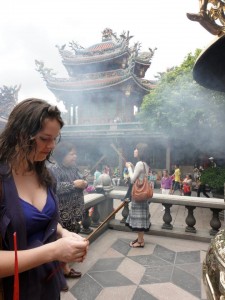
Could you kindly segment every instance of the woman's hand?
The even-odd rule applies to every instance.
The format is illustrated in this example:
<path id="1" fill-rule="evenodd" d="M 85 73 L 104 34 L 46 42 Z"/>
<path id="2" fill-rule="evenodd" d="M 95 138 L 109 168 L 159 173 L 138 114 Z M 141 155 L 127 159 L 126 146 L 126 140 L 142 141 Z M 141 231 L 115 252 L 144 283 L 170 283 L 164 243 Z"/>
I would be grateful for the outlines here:
<path id="1" fill-rule="evenodd" d="M 131 167 L 131 163 L 130 162 L 126 162 L 125 164 L 126 168 L 127 168 Z"/>
<path id="2" fill-rule="evenodd" d="M 61 237 L 63 238 L 68 237 L 72 237 L 79 241 L 84 241 L 85 239 L 81 236 L 73 232 L 68 231 L 67 229 L 63 228 L 62 232 L 62 236 Z"/>
<path id="3" fill-rule="evenodd" d="M 67 263 L 72 262 L 83 262 L 86 256 L 88 248 L 89 243 L 87 240 L 83 239 L 84 240 L 79 240 L 73 237 L 65 237 L 58 239 L 55 243 L 55 245 L 54 250 L 55 250 L 54 254 L 55 260 L 56 260 Z"/>
<path id="4" fill-rule="evenodd" d="M 76 188 L 85 189 L 87 186 L 88 185 L 86 180 L 79 179 L 74 181 L 74 185 Z"/>

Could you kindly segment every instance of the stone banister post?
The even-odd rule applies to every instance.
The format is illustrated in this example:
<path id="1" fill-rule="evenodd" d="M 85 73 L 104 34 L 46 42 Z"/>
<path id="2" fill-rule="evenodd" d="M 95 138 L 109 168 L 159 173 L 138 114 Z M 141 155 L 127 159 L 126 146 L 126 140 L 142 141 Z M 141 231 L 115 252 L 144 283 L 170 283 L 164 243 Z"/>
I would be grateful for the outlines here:
<path id="1" fill-rule="evenodd" d="M 91 218 L 92 221 L 91 226 L 94 227 L 94 228 L 99 226 L 100 224 L 99 219 L 100 221 L 100 215 L 98 209 L 98 205 L 95 205 L 93 208 L 93 212 Z"/>
<path id="2" fill-rule="evenodd" d="M 163 218 L 164 224 L 162 225 L 162 229 L 167 229 L 171 230 L 173 229 L 173 225 L 171 224 L 172 220 L 172 217 L 170 211 L 170 207 L 173 205 L 171 204 L 163 203 L 163 205 L 165 208 L 165 210 Z"/>
<path id="3" fill-rule="evenodd" d="M 221 223 L 219 217 L 219 212 L 222 210 L 220 209 L 211 208 L 210 210 L 213 212 L 212 218 L 210 222 L 210 226 L 213 228 L 210 230 L 210 235 L 214 235 L 213 236 L 217 234 L 221 226 Z"/>
<path id="4" fill-rule="evenodd" d="M 194 226 L 196 224 L 196 220 L 194 216 L 193 212 L 196 207 L 192 206 L 184 206 L 186 207 L 188 211 L 188 216 L 187 214 L 186 221 L 185 219 L 187 225 L 185 229 L 186 232 L 196 233 L 196 230 Z"/>

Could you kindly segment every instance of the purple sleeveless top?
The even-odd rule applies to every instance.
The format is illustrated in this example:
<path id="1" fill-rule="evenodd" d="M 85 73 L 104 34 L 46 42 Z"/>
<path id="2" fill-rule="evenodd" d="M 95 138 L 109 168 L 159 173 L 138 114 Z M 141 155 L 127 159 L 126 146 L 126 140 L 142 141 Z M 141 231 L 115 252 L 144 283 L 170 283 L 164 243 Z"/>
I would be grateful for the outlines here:
<path id="1" fill-rule="evenodd" d="M 42 242 L 44 237 L 45 232 L 48 225 L 52 219 L 53 216 L 56 208 L 55 203 L 49 190 L 48 190 L 46 203 L 41 212 L 36 207 L 20 198 L 20 200 L 24 214 L 26 222 L 27 234 L 27 240 L 28 246 L 34 242 L 36 240 L 37 240 Z"/>

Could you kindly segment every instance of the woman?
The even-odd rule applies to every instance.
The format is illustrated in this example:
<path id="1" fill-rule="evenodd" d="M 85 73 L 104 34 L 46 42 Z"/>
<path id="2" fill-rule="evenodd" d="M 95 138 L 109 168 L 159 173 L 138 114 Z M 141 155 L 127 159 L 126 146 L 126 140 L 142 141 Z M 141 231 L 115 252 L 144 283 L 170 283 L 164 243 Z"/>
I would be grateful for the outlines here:
<path id="1" fill-rule="evenodd" d="M 150 225 L 150 220 L 149 203 L 148 201 L 136 202 L 131 198 L 131 205 L 129 215 L 126 221 L 126 225 L 130 227 L 133 231 L 137 232 L 137 239 L 136 239 L 130 243 L 130 247 L 137 248 L 144 248 L 144 232 L 149 231 Z M 133 171 L 132 164 L 128 162 L 126 164 L 129 173 L 131 184 L 132 184 L 139 178 L 141 181 L 146 174 L 147 177 L 149 172 L 148 157 L 148 148 L 146 144 L 138 144 L 134 152 L 134 157 L 138 159 L 138 161 Z"/>
<path id="2" fill-rule="evenodd" d="M 49 158 L 60 136 L 60 131 L 63 125 L 59 110 L 56 106 L 52 106 L 43 100 L 33 98 L 22 101 L 14 108 L 9 117 L 5 128 L 0 136 L 0 164 L 1 186 L 3 192 L 0 202 L 0 233 L 3 248 L 0 252 L 0 278 L 3 278 L 3 284 L 5 300 L 13 299 L 14 252 L 13 233 L 17 233 L 18 262 L 20 300 L 60 299 L 60 290 L 64 280 L 59 262 L 82 262 L 87 252 L 88 242 L 76 234 L 64 229 L 58 222 L 59 218 L 56 198 L 54 192 L 54 181 L 46 167 L 46 162 Z"/>
<path id="3" fill-rule="evenodd" d="M 75 148 L 73 144 L 66 142 L 61 142 L 55 149 L 53 155 L 56 163 L 50 166 L 50 168 L 54 175 L 57 181 L 57 195 L 59 199 L 59 211 L 60 217 L 63 227 L 71 231 L 78 233 L 80 229 L 79 223 L 82 219 L 84 210 L 84 198 L 83 191 L 88 185 L 86 180 L 84 180 L 82 175 L 76 166 L 76 159 L 77 157 Z M 64 271 L 65 277 L 70 278 L 77 278 L 82 276 L 81 272 L 78 272 L 71 268 L 67 263 L 64 267 Z"/>
<path id="4" fill-rule="evenodd" d="M 172 189 L 173 181 L 171 177 L 170 175 L 169 177 L 169 173 L 167 169 L 164 169 L 163 172 L 161 182 L 161 188 L 162 194 L 167 194 L 167 195 L 171 193 Z"/>
<path id="5" fill-rule="evenodd" d="M 192 175 L 190 174 L 186 174 L 185 180 L 184 178 L 182 185 L 183 193 L 184 196 L 191 196 L 192 188 Z"/>

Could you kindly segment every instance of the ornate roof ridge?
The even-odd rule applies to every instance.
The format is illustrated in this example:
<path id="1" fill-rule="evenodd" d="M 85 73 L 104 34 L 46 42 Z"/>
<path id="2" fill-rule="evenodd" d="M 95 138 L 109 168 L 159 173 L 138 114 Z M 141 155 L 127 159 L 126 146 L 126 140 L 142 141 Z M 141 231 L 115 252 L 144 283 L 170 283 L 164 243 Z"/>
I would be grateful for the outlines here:
<path id="1" fill-rule="evenodd" d="M 103 86 L 111 86 L 127 80 L 132 77 L 132 68 L 112 70 L 103 72 L 80 74 L 75 77 L 63 78 L 57 78 L 52 76 L 56 74 L 50 69 L 45 67 L 43 61 L 35 61 L 37 67 L 37 71 L 41 74 L 43 78 L 46 82 L 48 86 L 69 87 L 73 88 L 77 86 L 77 88 L 87 86 L 88 88 L 92 88 L 98 86 L 102 87 Z"/>
<path id="2" fill-rule="evenodd" d="M 51 88 L 63 90 L 70 90 L 79 91 L 90 90 L 106 88 L 114 86 L 127 81 L 132 77 L 131 75 L 127 74 L 127 76 L 122 77 L 118 76 L 107 78 L 102 78 L 97 80 L 77 81 L 69 82 L 71 81 L 65 81 L 65 79 L 63 79 L 60 83 L 59 78 L 50 78 L 47 80 L 47 84 L 49 88 Z"/>
<path id="3" fill-rule="evenodd" d="M 106 41 L 99 43 L 94 44 L 91 46 L 87 48 L 81 49 L 77 49 L 75 53 L 75 55 L 80 55 L 82 56 L 87 55 L 91 55 L 91 56 L 96 53 L 100 55 L 105 53 L 106 52 L 111 52 L 117 49 L 128 47 L 127 43 L 122 40 L 122 41 L 117 42 L 117 43 L 113 41 Z"/>
<path id="4" fill-rule="evenodd" d="M 82 64 L 94 62 L 100 62 L 106 60 L 107 60 L 119 57 L 124 55 L 129 52 L 128 51 L 127 49 L 124 49 L 124 51 L 116 51 L 102 55 L 89 56 L 79 57 L 74 56 L 70 57 L 63 57 L 63 63 L 69 63 L 69 62 L 73 63 Z"/>
<path id="5" fill-rule="evenodd" d="M 86 48 L 85 48 L 81 46 L 76 42 L 72 41 L 69 43 L 70 48 L 74 51 L 73 52 L 65 49 L 66 45 L 66 44 L 60 47 L 61 46 L 56 45 L 56 48 L 57 46 L 59 52 L 63 59 L 72 58 L 77 58 L 80 56 L 81 58 L 86 57 L 98 55 L 103 55 L 106 53 L 112 53 L 116 51 L 120 52 L 126 50 L 124 49 L 128 49 L 130 37 L 129 34 L 127 36 L 123 35 L 122 34 L 120 39 L 108 40 L 98 43 L 97 43 Z"/>
<path id="6" fill-rule="evenodd" d="M 60 81 L 75 81 L 94 78 L 94 79 L 99 78 L 107 77 L 120 76 L 126 76 L 132 74 L 134 69 L 134 61 L 132 56 L 130 56 L 128 62 L 128 67 L 124 69 L 118 69 L 105 71 L 89 73 L 81 73 L 76 75 L 72 77 L 64 78 L 59 78 Z M 34 60 L 37 68 L 36 69 L 43 77 L 46 80 L 50 78 L 54 79 L 54 80 L 58 78 L 52 77 L 57 74 L 50 68 L 45 67 L 45 65 L 43 61 Z"/>
<path id="7" fill-rule="evenodd" d="M 148 47 L 149 51 L 150 52 L 144 51 L 146 52 L 139 52 L 135 58 L 135 61 L 141 63 L 149 65 L 151 64 L 151 61 L 154 55 L 156 50 L 158 49 L 156 48 L 153 49 L 149 48 Z"/>

